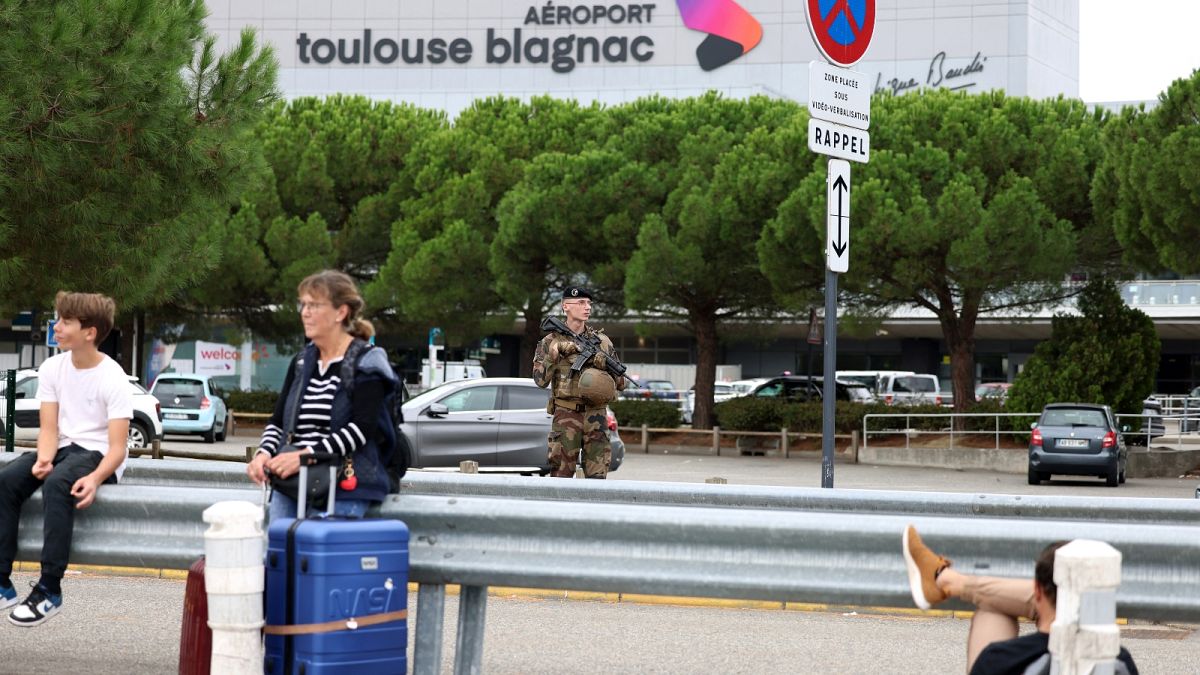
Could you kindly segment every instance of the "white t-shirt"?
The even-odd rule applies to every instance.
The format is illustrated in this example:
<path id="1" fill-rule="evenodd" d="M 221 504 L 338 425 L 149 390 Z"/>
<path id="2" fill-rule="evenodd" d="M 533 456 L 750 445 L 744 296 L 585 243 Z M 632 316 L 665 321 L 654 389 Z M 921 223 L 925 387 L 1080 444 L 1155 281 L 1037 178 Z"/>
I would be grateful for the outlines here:
<path id="1" fill-rule="evenodd" d="M 133 415 L 132 389 L 121 366 L 108 356 L 102 354 L 102 360 L 97 366 L 81 370 L 74 366 L 69 351 L 46 359 L 39 369 L 38 401 L 58 403 L 58 448 L 74 443 L 89 450 L 98 451 L 105 455 L 109 452 L 108 421 L 115 419 L 131 419 Z M 119 481 L 125 467 L 124 460 L 114 473 Z"/>

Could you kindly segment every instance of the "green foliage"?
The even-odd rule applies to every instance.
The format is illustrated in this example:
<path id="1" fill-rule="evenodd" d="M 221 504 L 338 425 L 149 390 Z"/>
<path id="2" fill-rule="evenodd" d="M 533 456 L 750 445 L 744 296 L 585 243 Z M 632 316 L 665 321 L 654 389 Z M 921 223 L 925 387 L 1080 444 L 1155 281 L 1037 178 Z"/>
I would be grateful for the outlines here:
<path id="1" fill-rule="evenodd" d="M 522 219 L 515 234 L 501 222 L 500 202 L 524 176 L 527 166 L 542 153 L 578 153 L 602 135 L 601 108 L 548 97 L 535 97 L 529 102 L 497 97 L 478 100 L 458 117 L 452 126 L 427 135 L 415 144 L 407 161 L 415 167 L 411 194 L 399 202 L 399 218 L 391 232 L 392 249 L 375 282 L 368 289 L 368 300 L 379 306 L 391 306 L 411 321 L 446 327 L 448 344 L 463 344 L 522 314 L 535 327 L 550 304 L 549 288 L 575 269 L 558 271 L 549 259 L 549 250 L 573 266 L 585 267 L 587 259 L 544 233 L 558 226 L 550 220 L 563 217 L 562 210 L 545 214 L 547 221 Z M 527 335 L 525 349 L 531 357 L 535 335 Z"/>
<path id="2" fill-rule="evenodd" d="M 745 396 L 731 399 L 718 403 L 714 407 L 715 423 L 724 430 L 737 431 L 774 431 L 784 428 L 788 405 L 781 399 Z"/>
<path id="3" fill-rule="evenodd" d="M 1112 281 L 1097 281 L 1089 284 L 1078 298 L 1080 316 L 1060 315 L 1054 318 L 1052 338 L 1039 344 L 1011 389 L 1007 401 L 1007 409 L 1016 412 L 1039 412 L 1045 404 L 1053 402 L 1074 402 L 1108 404 L 1118 413 L 1140 413 L 1143 400 L 1153 391 L 1155 374 L 1159 364 L 1160 342 L 1151 319 L 1140 311 L 1126 306 Z"/>
<path id="4" fill-rule="evenodd" d="M 1094 226 L 1088 192 L 1092 173 L 1100 157 L 1100 118 L 1079 101 L 1014 98 L 997 92 L 974 95 L 940 90 L 874 98 L 871 163 L 855 167 L 852 183 L 853 262 L 840 287 L 855 301 L 874 308 L 916 305 L 935 313 L 954 362 L 954 398 L 960 410 L 973 398 L 974 328 L 979 317 L 1003 308 L 1039 306 L 1063 296 L 1062 278 L 1070 271 L 1110 263 L 1114 249 L 1103 228 Z M 802 307 L 803 293 L 823 273 L 826 223 L 825 157 L 813 156 L 814 171 L 803 178 L 764 227 L 757 251 L 764 273 L 783 302 Z"/>
<path id="5" fill-rule="evenodd" d="M 230 410 L 237 412 L 260 413 L 270 413 L 274 411 L 279 394 L 277 391 L 265 390 L 242 391 L 238 390 L 229 390 L 224 393 L 225 403 Z"/>
<path id="6" fill-rule="evenodd" d="M 1183 274 L 1200 272 L 1200 251 L 1195 244 L 1200 238 L 1200 165 L 1196 162 L 1200 139 L 1200 120 L 1195 113 L 1200 101 L 1200 71 L 1194 71 L 1190 77 L 1177 80 L 1160 96 L 1159 105 L 1149 111 L 1127 108 L 1111 118 L 1105 128 L 1105 157 L 1095 175 L 1092 191 L 1098 221 L 1112 229 L 1131 262 L 1145 269 L 1158 270 L 1165 268 Z"/>
<path id="7" fill-rule="evenodd" d="M 412 145 L 444 128 L 445 120 L 441 113 L 354 96 L 335 96 L 324 99 L 300 98 L 274 107 L 254 135 L 261 148 L 253 177 L 228 217 L 211 225 L 204 239 L 221 254 L 213 275 L 177 303 L 177 308 L 195 313 L 224 313 L 263 336 L 284 340 L 297 334 L 298 317 L 291 308 L 297 283 L 308 274 L 324 268 L 338 268 L 363 281 L 372 279 L 391 249 L 390 227 L 399 216 L 401 202 L 411 197 L 414 173 L 407 161 Z M 377 315 L 389 307 L 368 306 L 368 312 Z"/>
<path id="8" fill-rule="evenodd" d="M 629 214 L 625 221 L 637 224 L 636 244 L 625 270 L 624 293 L 628 307 L 682 320 L 697 340 L 696 402 L 694 427 L 711 427 L 711 409 L 720 325 L 729 320 L 767 314 L 775 305 L 770 286 L 756 260 L 755 247 L 763 222 L 772 217 L 807 167 L 799 167 L 781 137 L 794 138 L 794 131 L 802 121 L 801 109 L 793 103 L 758 96 L 742 101 L 725 99 L 712 93 L 698 98 L 673 101 L 654 99 L 637 102 L 613 113 L 622 121 L 608 146 L 644 168 L 644 184 L 662 195 L 659 204 L 614 204 L 614 210 Z"/>
<path id="9" fill-rule="evenodd" d="M 235 198 L 255 163 L 250 130 L 275 94 L 276 62 L 269 48 L 259 48 L 252 32 L 246 30 L 223 57 L 216 54 L 214 36 L 205 35 L 203 1 L 151 2 L 144 0 L 64 0 L 57 2 L 4 2 L 0 17 L 0 166 L 0 311 L 47 306 L 58 289 L 101 291 L 112 295 L 123 309 L 152 306 L 205 276 L 219 252 L 204 230 Z"/>
<path id="10" fill-rule="evenodd" d="M 614 400 L 609 404 L 621 427 L 638 427 L 645 425 L 651 428 L 677 428 L 680 424 L 680 415 L 678 407 L 671 402 L 655 400 L 622 400 Z"/>

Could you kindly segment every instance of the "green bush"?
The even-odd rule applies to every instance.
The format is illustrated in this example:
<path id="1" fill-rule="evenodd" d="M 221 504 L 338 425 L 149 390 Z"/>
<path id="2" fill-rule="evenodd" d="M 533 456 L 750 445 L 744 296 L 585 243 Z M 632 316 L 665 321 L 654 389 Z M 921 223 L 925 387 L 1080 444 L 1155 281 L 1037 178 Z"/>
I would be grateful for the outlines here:
<path id="1" fill-rule="evenodd" d="M 227 407 L 234 412 L 259 413 L 273 413 L 279 393 L 274 391 L 266 390 L 245 391 L 233 390 L 226 391 L 224 397 Z"/>
<path id="2" fill-rule="evenodd" d="M 823 429 L 823 406 L 821 402 L 789 403 L 774 398 L 740 397 L 716 405 L 717 424 L 723 429 L 734 431 L 777 431 L 785 427 L 791 431 L 803 433 L 821 433 Z M 930 405 L 905 407 L 837 401 L 835 412 L 835 433 L 847 434 L 855 430 L 862 431 L 863 417 L 867 414 L 897 414 L 910 413 L 917 415 L 949 412 L 948 408 Z M 911 420 L 912 428 L 920 430 L 937 430 L 949 427 L 950 418 L 915 418 Z M 873 421 L 871 430 L 905 428 L 904 418 L 887 418 Z"/>
<path id="3" fill-rule="evenodd" d="M 651 428 L 677 428 L 680 424 L 680 410 L 674 403 L 658 400 L 616 400 L 609 404 L 621 427 L 639 427 L 645 425 Z"/>
<path id="4" fill-rule="evenodd" d="M 787 404 L 777 399 L 753 397 L 738 397 L 716 404 L 714 409 L 715 424 L 724 430 L 739 431 L 777 431 L 784 426 Z"/>

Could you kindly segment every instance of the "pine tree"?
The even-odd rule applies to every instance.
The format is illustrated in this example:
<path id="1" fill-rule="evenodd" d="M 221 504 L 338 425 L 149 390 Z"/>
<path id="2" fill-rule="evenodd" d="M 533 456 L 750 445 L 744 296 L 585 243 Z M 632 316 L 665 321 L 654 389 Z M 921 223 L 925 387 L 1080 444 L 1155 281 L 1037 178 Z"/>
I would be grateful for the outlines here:
<path id="1" fill-rule="evenodd" d="M 205 34 L 203 0 L 1 0 L 0 5 L 0 195 L 0 312 L 48 306 L 57 289 L 99 291 L 112 295 L 122 309 L 131 310 L 159 302 L 203 277 L 215 263 L 214 246 L 200 239 L 208 224 L 227 213 L 256 151 L 250 132 L 264 107 L 275 98 L 276 61 L 269 47 L 259 47 L 252 31 L 245 30 L 225 55 L 217 57 L 216 38 Z"/>

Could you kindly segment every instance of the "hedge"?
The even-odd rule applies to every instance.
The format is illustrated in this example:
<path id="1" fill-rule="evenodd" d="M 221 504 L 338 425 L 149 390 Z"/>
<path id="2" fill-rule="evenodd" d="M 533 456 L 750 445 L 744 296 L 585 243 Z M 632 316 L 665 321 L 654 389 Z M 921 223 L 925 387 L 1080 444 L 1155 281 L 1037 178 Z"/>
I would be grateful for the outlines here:
<path id="1" fill-rule="evenodd" d="M 681 421 L 679 408 L 672 402 L 656 400 L 616 400 L 609 404 L 621 427 L 639 427 L 645 425 L 651 428 L 674 428 L 679 426 Z"/>
<path id="2" fill-rule="evenodd" d="M 274 411 L 279 392 L 267 390 L 244 391 L 233 390 L 226 391 L 224 397 L 227 407 L 234 412 L 261 413 L 271 413 Z"/>
<path id="3" fill-rule="evenodd" d="M 777 431 L 785 427 L 791 431 L 803 433 L 818 433 L 822 432 L 823 410 L 822 402 L 792 403 L 770 398 L 740 397 L 716 404 L 716 422 L 723 430 L 740 431 Z M 951 409 L 933 405 L 907 406 L 890 406 L 881 403 L 867 404 L 837 401 L 834 426 L 836 433 L 849 433 L 854 430 L 862 430 L 864 416 L 868 414 L 906 414 L 921 415 L 950 413 Z M 915 417 L 908 421 L 914 429 L 928 431 L 947 429 L 951 423 L 950 417 Z M 899 429 L 906 428 L 905 418 L 880 418 L 872 421 L 870 430 Z M 987 418 L 975 419 L 967 418 L 965 429 L 971 430 L 990 430 L 995 428 L 995 421 Z M 971 412 L 1002 412 L 1003 408 L 996 402 L 983 401 L 972 407 Z M 1005 429 L 1009 423 L 1002 420 L 1000 428 Z"/>

